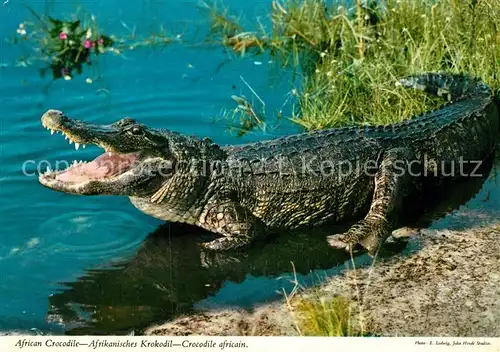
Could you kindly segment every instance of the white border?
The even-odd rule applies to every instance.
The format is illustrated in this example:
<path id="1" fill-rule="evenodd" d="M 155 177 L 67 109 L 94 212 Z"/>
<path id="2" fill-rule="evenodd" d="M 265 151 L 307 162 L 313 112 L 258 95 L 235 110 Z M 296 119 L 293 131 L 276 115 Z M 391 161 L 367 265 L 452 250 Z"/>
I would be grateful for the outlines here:
<path id="1" fill-rule="evenodd" d="M 17 351 L 94 351 L 98 350 L 115 351 L 159 350 L 180 351 L 192 350 L 201 351 L 280 351 L 292 352 L 297 351 L 343 351 L 348 352 L 365 351 L 369 349 L 388 351 L 447 351 L 452 350 L 469 351 L 500 352 L 500 338 L 444 338 L 424 337 L 416 338 L 362 337 L 358 338 L 326 337 L 228 337 L 191 336 L 187 337 L 155 336 L 125 336 L 119 337 L 103 336 L 84 336 L 80 337 L 62 336 L 23 336 L 5 336 L 0 338 L 0 351 L 4 352 Z M 110 343 L 120 344 L 122 347 L 109 347 Z"/>

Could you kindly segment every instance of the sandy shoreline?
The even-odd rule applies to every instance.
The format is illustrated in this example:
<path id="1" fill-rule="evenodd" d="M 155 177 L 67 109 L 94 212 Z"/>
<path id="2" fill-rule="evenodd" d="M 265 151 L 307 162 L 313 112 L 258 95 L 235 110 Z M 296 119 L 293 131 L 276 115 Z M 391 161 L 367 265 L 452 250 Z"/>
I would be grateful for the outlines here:
<path id="1" fill-rule="evenodd" d="M 410 240 L 420 242 L 421 250 L 405 258 L 396 257 L 383 261 L 377 261 L 373 267 L 347 271 L 341 275 L 330 279 L 318 288 L 301 292 L 296 298 L 319 294 L 327 298 L 342 295 L 354 303 L 354 312 L 351 318 L 355 327 L 362 327 L 363 331 L 384 336 L 500 336 L 500 224 L 461 231 L 422 230 L 420 235 Z M 206 312 L 178 318 L 168 323 L 153 326 L 145 330 L 145 335 L 300 335 L 296 323 L 298 313 L 283 301 L 258 306 L 251 312 L 240 310 L 227 310 L 219 312 Z"/>

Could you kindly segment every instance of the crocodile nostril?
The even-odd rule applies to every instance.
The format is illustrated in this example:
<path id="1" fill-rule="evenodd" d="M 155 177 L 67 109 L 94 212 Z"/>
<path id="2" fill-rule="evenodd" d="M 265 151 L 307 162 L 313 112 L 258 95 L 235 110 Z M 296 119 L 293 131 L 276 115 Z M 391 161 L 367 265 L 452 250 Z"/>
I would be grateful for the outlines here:
<path id="1" fill-rule="evenodd" d="M 50 110 L 46 113 L 51 117 L 56 118 L 63 118 L 65 116 L 63 112 L 58 110 Z"/>
<path id="2" fill-rule="evenodd" d="M 41 117 L 42 125 L 46 128 L 57 129 L 61 127 L 63 125 L 69 120 L 64 113 L 58 110 L 52 109 L 49 110 L 43 114 L 42 119 Z"/>

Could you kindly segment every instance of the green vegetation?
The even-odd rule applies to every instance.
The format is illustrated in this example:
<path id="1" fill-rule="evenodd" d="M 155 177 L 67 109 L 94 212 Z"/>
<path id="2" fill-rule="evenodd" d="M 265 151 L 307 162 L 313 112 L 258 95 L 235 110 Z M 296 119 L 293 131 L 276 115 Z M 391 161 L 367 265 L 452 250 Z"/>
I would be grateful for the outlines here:
<path id="1" fill-rule="evenodd" d="M 301 298 L 295 308 L 296 323 L 301 335 L 310 336 L 363 336 L 364 334 L 358 331 L 353 327 L 352 320 L 353 315 L 352 308 L 352 302 L 341 296 L 337 296 L 332 298 L 326 299 L 323 297 L 316 297 L 307 299 Z"/>
<path id="2" fill-rule="evenodd" d="M 294 320 L 294 326 L 301 336 L 375 336 L 365 331 L 365 321 L 364 316 L 358 305 L 352 300 L 340 295 L 324 297 L 325 295 L 318 286 L 314 288 L 306 288 L 302 286 L 298 282 L 294 264 L 292 263 L 294 278 L 292 281 L 295 285 L 292 291 L 288 294 L 284 292 L 287 307 Z"/>
<path id="3" fill-rule="evenodd" d="M 269 30 L 258 21 L 255 33 L 243 29 L 236 18 L 230 16 L 227 9 L 212 8 L 210 14 L 213 24 L 210 38 L 217 32 L 219 42 L 246 57 L 269 52 L 281 65 L 294 69 L 301 77 L 301 86 L 297 95 L 297 106 L 291 120 L 309 130 L 356 124 L 386 124 L 403 120 L 439 106 L 442 102 L 414 91 L 408 91 L 396 85 L 397 80 L 405 75 L 427 71 L 466 72 L 480 77 L 494 89 L 500 87 L 500 77 L 497 71 L 500 64 L 500 36 L 498 20 L 500 16 L 500 0 L 365 0 L 357 0 L 338 6 L 331 1 L 311 0 L 285 0 L 273 2 L 270 15 L 272 26 Z M 237 110 L 244 118 L 234 119 L 244 131 L 259 125 L 247 109 Z"/>
<path id="4" fill-rule="evenodd" d="M 167 34 L 163 27 L 149 37 L 138 37 L 135 33 L 135 27 L 131 29 L 122 21 L 122 25 L 130 34 L 122 37 L 111 35 L 104 35 L 98 26 L 95 16 L 78 11 L 68 20 L 62 20 L 46 15 L 41 15 L 27 6 L 35 21 L 25 21 L 20 24 L 13 42 L 18 44 L 27 42 L 31 44 L 29 59 L 21 58 L 17 66 L 29 66 L 33 60 L 40 60 L 47 64 L 39 71 L 43 77 L 50 70 L 54 79 L 63 78 L 68 81 L 74 76 L 82 74 L 84 66 L 91 66 L 95 61 L 95 56 L 111 52 L 120 56 L 124 51 L 146 46 L 150 47 L 167 45 L 174 41 L 179 41 L 180 35 L 172 37 Z"/>

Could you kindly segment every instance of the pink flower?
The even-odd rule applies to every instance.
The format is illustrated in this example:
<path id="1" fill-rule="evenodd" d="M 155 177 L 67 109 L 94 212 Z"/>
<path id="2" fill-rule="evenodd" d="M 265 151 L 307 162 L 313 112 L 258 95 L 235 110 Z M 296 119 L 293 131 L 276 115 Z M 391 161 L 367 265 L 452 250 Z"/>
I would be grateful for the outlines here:
<path id="1" fill-rule="evenodd" d="M 101 36 L 98 40 L 98 44 L 101 45 L 104 43 L 104 40 Z"/>
<path id="2" fill-rule="evenodd" d="M 86 49 L 89 49 L 93 47 L 94 46 L 94 42 L 92 40 L 88 39 L 84 41 L 84 44 L 83 44 Z"/>
<path id="3" fill-rule="evenodd" d="M 62 31 L 59 35 L 59 39 L 64 40 L 66 40 L 68 37 L 67 33 L 63 32 Z"/>

